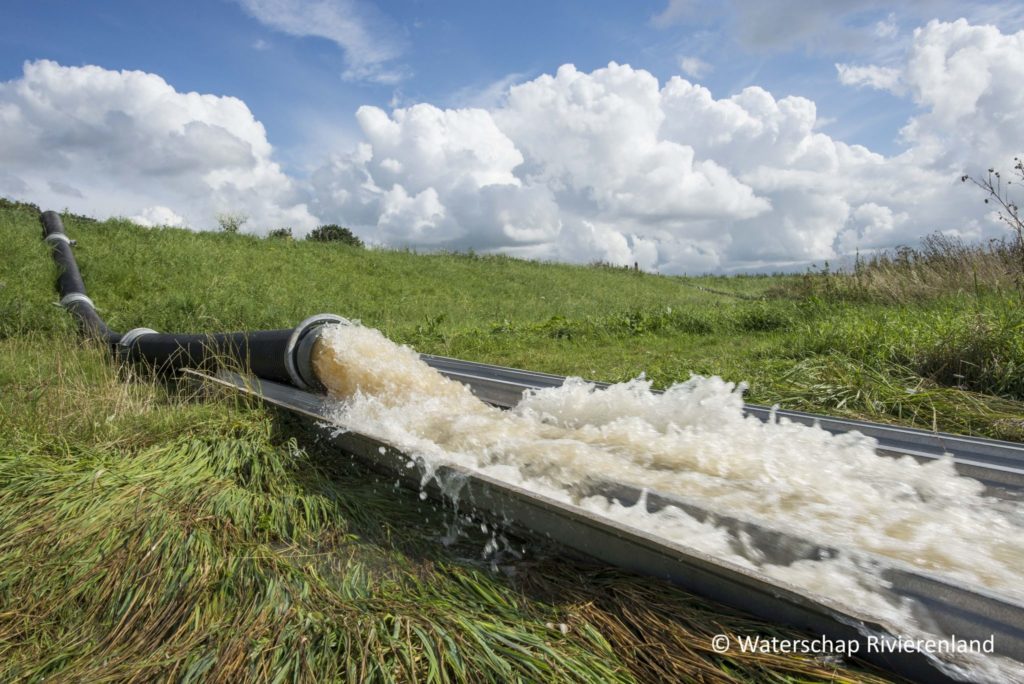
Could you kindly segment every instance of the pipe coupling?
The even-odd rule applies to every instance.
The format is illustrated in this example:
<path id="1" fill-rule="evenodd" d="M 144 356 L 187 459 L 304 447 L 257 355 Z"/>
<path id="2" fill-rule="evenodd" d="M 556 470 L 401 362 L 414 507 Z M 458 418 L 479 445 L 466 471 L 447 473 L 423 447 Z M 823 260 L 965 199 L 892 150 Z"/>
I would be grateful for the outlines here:
<path id="1" fill-rule="evenodd" d="M 293 331 L 287 343 L 285 351 L 285 366 L 290 379 L 296 387 L 306 390 L 322 387 L 312 368 L 312 347 L 318 337 L 317 329 L 329 324 L 338 324 L 347 325 L 351 322 L 342 317 L 332 314 L 318 314 L 303 320 Z"/>
<path id="2" fill-rule="evenodd" d="M 96 308 L 92 300 L 88 296 L 83 293 L 69 293 L 61 298 L 60 305 L 65 308 L 69 308 L 71 304 L 76 302 L 83 303 L 94 309 Z"/>
<path id="3" fill-rule="evenodd" d="M 58 242 L 63 242 L 71 246 L 75 245 L 76 241 L 70 239 L 66 234 L 54 232 L 44 237 L 44 242 L 54 245 Z"/>
<path id="4" fill-rule="evenodd" d="M 134 328 L 124 333 L 118 342 L 118 344 L 126 350 L 130 350 L 133 343 L 140 337 L 149 334 L 159 334 L 155 330 L 143 327 L 137 327 L 139 328 Z"/>

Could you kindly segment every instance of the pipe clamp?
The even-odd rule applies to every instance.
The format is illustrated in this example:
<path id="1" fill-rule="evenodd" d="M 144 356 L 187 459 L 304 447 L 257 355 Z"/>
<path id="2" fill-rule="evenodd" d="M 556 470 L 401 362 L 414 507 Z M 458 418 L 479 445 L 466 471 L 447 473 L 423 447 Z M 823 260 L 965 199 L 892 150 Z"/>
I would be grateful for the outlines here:
<path id="1" fill-rule="evenodd" d="M 63 242 L 71 246 L 75 244 L 75 241 L 71 240 L 68 236 L 62 233 L 57 233 L 55 232 L 45 236 L 44 241 L 51 244 L 55 244 L 58 242 Z"/>
<path id="2" fill-rule="evenodd" d="M 154 330 L 149 328 L 139 327 L 125 332 L 121 337 L 118 344 L 128 350 L 137 338 L 148 334 L 159 334 Z"/>
<path id="3" fill-rule="evenodd" d="M 67 308 L 73 303 L 78 302 L 83 303 L 94 309 L 96 308 L 92 300 L 88 296 L 83 293 L 70 293 L 61 298 L 60 302 L 60 306 Z"/>

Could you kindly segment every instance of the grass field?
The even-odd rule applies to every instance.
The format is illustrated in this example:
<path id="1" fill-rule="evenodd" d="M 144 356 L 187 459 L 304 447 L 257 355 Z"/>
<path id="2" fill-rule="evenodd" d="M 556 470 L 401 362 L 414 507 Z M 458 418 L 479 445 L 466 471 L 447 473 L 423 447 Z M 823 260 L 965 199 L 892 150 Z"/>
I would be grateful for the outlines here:
<path id="1" fill-rule="evenodd" d="M 487 534 L 472 535 L 447 548 L 440 543 L 449 516 L 324 451 L 283 417 L 229 395 L 199 393 L 114 367 L 96 346 L 78 341 L 70 316 L 53 304 L 55 271 L 31 207 L 0 204 L 0 529 L 0 680 L 120 681 L 124 680 L 409 681 L 862 681 L 878 676 L 852 665 L 807 658 L 711 653 L 709 636 L 722 631 L 785 633 L 658 583 L 572 561 L 539 546 L 527 559 L 495 569 L 480 557 Z M 68 217 L 66 224 L 89 292 L 113 329 L 147 326 L 168 332 L 289 327 L 311 313 L 330 312 L 361 320 L 424 352 L 613 381 L 645 373 L 661 386 L 700 372 L 748 382 L 751 401 L 1010 439 L 1024 438 L 1024 319 L 1019 288 L 997 274 L 901 295 L 892 278 L 858 282 L 836 275 L 674 278 L 610 268 L 540 264 L 501 257 L 366 250 L 334 244 L 138 227 L 118 220 L 100 223 Z"/>

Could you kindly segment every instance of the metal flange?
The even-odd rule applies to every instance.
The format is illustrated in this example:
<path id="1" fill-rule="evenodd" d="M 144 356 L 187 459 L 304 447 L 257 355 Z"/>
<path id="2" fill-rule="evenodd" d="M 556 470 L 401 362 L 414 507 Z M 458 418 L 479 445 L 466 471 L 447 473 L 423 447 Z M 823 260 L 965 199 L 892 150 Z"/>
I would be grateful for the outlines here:
<path id="1" fill-rule="evenodd" d="M 68 238 L 68 236 L 62 233 L 51 233 L 44 238 L 44 241 L 51 244 L 55 244 L 58 242 L 63 242 L 71 246 L 76 245 L 75 241 Z"/>
<path id="2" fill-rule="evenodd" d="M 150 334 L 159 334 L 155 330 L 143 327 L 138 327 L 125 332 L 121 337 L 118 344 L 126 349 L 130 349 L 131 346 L 139 337 Z"/>
<path id="3" fill-rule="evenodd" d="M 327 324 L 339 324 L 346 325 L 351 323 L 347 319 L 333 314 L 317 314 L 302 321 L 293 331 L 287 343 L 285 351 L 285 366 L 293 385 L 301 389 L 310 389 L 315 380 L 307 367 L 308 363 L 299 363 L 297 357 L 297 349 L 300 341 L 313 329 Z M 306 373 L 300 372 L 300 366 L 306 369 Z"/>
<path id="4" fill-rule="evenodd" d="M 86 304 L 94 309 L 96 308 L 94 303 L 88 296 L 83 293 L 70 293 L 61 298 L 60 302 L 60 306 L 67 308 L 73 303 L 78 302 Z"/>

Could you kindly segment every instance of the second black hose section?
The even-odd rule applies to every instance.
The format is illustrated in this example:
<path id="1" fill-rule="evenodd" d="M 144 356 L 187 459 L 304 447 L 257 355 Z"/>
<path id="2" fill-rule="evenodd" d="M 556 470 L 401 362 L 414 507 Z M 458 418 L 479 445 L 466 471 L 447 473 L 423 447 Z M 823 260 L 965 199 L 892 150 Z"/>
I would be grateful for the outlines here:
<path id="1" fill-rule="evenodd" d="M 44 241 L 50 244 L 53 258 L 59 269 L 57 288 L 61 298 L 61 303 L 75 318 L 83 335 L 99 339 L 111 346 L 116 345 L 121 336 L 110 330 L 98 313 L 88 296 L 77 264 L 71 249 L 72 243 L 65 233 L 61 218 L 56 212 L 47 211 L 41 215 Z"/>
<path id="2" fill-rule="evenodd" d="M 261 378 L 298 385 L 294 368 L 290 372 L 287 360 L 294 351 L 296 330 L 290 329 L 262 331 L 201 334 L 183 334 L 159 333 L 142 329 L 119 333 L 109 328 L 87 295 L 84 283 L 72 250 L 72 241 L 66 236 L 61 218 L 55 211 L 45 211 L 41 217 L 44 240 L 51 245 L 53 258 L 60 270 L 57 283 L 62 305 L 75 317 L 82 335 L 103 341 L 117 357 L 147 364 L 161 372 L 170 372 L 185 368 L 211 369 L 221 365 L 242 365 Z"/>

